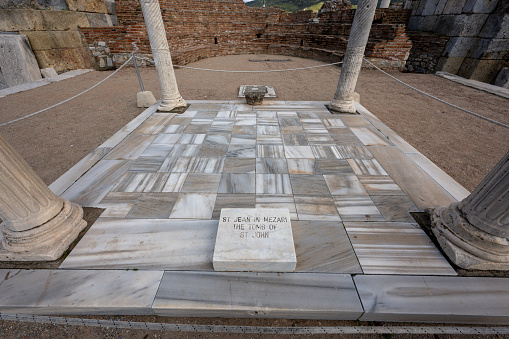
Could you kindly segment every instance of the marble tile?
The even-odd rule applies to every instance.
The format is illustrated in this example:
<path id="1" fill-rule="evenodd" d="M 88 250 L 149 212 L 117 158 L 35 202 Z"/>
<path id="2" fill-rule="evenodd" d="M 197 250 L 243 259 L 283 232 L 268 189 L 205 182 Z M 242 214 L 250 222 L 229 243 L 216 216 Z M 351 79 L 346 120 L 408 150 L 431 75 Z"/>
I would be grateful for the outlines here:
<path id="1" fill-rule="evenodd" d="M 233 127 L 232 134 L 239 134 L 256 135 L 256 126 L 254 125 L 236 125 Z"/>
<path id="2" fill-rule="evenodd" d="M 395 147 L 372 146 L 368 148 L 378 161 L 385 169 L 393 179 L 415 204 L 421 210 L 434 207 L 447 206 L 456 200 L 441 186 L 434 180 L 430 176 L 403 153 L 402 151 Z"/>
<path id="3" fill-rule="evenodd" d="M 283 144 L 286 146 L 305 146 L 309 145 L 308 139 L 307 138 L 305 134 L 284 134 L 286 135 L 282 135 Z"/>
<path id="4" fill-rule="evenodd" d="M 316 158 L 321 159 L 343 159 L 343 157 L 339 151 L 338 150 L 336 146 L 328 146 L 312 145 L 314 146 L 310 146 Z"/>
<path id="5" fill-rule="evenodd" d="M 179 192 L 181 189 L 186 179 L 187 179 L 188 173 L 169 173 L 168 179 L 167 180 L 163 187 L 162 192 Z"/>
<path id="6" fill-rule="evenodd" d="M 173 144 L 163 145 L 165 144 L 158 144 L 156 145 L 152 144 L 143 151 L 140 155 L 140 157 L 160 157 L 164 158 L 168 156 L 172 150 L 174 146 Z"/>
<path id="7" fill-rule="evenodd" d="M 278 110 L 277 114 L 278 118 L 290 118 L 300 120 L 298 117 L 297 112 L 289 111 L 283 111 L 279 112 Z"/>
<path id="8" fill-rule="evenodd" d="M 369 196 L 364 195 L 358 196 L 354 196 L 351 195 L 347 196 L 333 196 L 333 198 L 340 216 L 343 221 L 385 221 L 382 215 L 373 202 Z"/>
<path id="9" fill-rule="evenodd" d="M 264 194 L 262 195 L 256 195 L 256 208 L 285 208 L 289 210 L 291 220 L 298 220 L 297 212 L 294 199 L 292 195 L 268 195 Z"/>
<path id="10" fill-rule="evenodd" d="M 221 174 L 215 174 L 193 173 L 189 173 L 186 178 L 185 182 L 180 191 L 181 192 L 206 193 L 217 193 L 218 191 L 221 178 Z"/>
<path id="11" fill-rule="evenodd" d="M 192 120 L 190 124 L 191 125 L 211 125 L 214 120 L 216 112 L 198 112 L 197 114 Z M 202 118 L 197 116 L 200 114 L 207 114 L 205 113 L 210 113 L 209 116 L 205 116 Z"/>
<path id="12" fill-rule="evenodd" d="M 233 110 L 221 110 L 217 113 L 216 117 L 221 118 L 233 118 L 237 116 L 237 111 Z"/>
<path id="13" fill-rule="evenodd" d="M 179 141 L 179 144 L 192 144 L 197 145 L 202 144 L 205 139 L 206 134 L 189 134 L 183 133 Z"/>
<path id="14" fill-rule="evenodd" d="M 301 126 L 300 120 L 298 118 L 286 117 L 279 117 L 279 125 L 282 126 Z"/>
<path id="15" fill-rule="evenodd" d="M 346 160 L 334 159 L 317 159 L 314 166 L 314 172 L 317 174 L 354 174 L 354 171 Z"/>
<path id="16" fill-rule="evenodd" d="M 256 174 L 256 194 L 292 194 L 292 189 L 290 181 L 290 178 L 288 174 Z"/>
<path id="17" fill-rule="evenodd" d="M 230 141 L 231 135 L 229 134 L 208 134 L 204 140 L 205 145 L 206 144 L 219 145 L 228 145 Z"/>
<path id="18" fill-rule="evenodd" d="M 234 122 L 232 121 L 228 121 L 214 120 L 214 121 L 211 125 L 210 130 L 209 128 L 209 133 L 226 133 L 231 134 L 234 127 Z"/>
<path id="19" fill-rule="evenodd" d="M 129 169 L 129 172 L 155 172 L 159 171 L 163 163 L 166 158 L 164 157 L 150 157 L 140 156 L 133 162 Z"/>
<path id="20" fill-rule="evenodd" d="M 256 165 L 256 158 L 240 158 L 226 157 L 224 165 L 223 173 L 255 173 Z"/>
<path id="21" fill-rule="evenodd" d="M 159 134 L 154 140 L 152 144 L 153 145 L 163 145 L 174 144 L 178 143 L 179 139 L 183 135 L 179 133 L 177 134 Z"/>
<path id="22" fill-rule="evenodd" d="M 250 145 L 236 144 L 238 145 L 232 144 L 230 144 L 230 145 L 227 152 L 226 157 L 251 158 L 255 158 L 256 156 L 256 148 L 255 144 Z"/>
<path id="23" fill-rule="evenodd" d="M 345 125 L 341 119 L 337 118 L 336 119 L 332 118 L 325 118 L 327 119 L 322 119 L 323 124 L 327 127 L 345 127 Z"/>
<path id="24" fill-rule="evenodd" d="M 362 271 L 347 234 L 342 223 L 333 221 L 294 221 L 292 224 L 293 234 L 295 242 L 295 248 L 297 255 L 297 263 L 296 272 L 312 272 L 335 273 L 352 273 L 350 274 L 362 273 Z"/>
<path id="25" fill-rule="evenodd" d="M 308 134 L 307 137 L 308 141 L 310 145 L 334 145 L 335 147 L 335 142 L 329 134 Z"/>
<path id="26" fill-rule="evenodd" d="M 363 310 L 350 275 L 331 274 L 281 273 L 219 272 L 165 272 L 153 306 L 154 311 L 160 316 L 208 316 L 212 317 L 273 318 L 338 319 L 355 320 L 362 314 Z"/>
<path id="27" fill-rule="evenodd" d="M 389 274 L 422 275 L 457 275 L 447 261 L 440 253 L 428 237 L 417 224 L 407 223 L 381 222 L 345 222 L 345 227 L 349 236 L 362 268 L 365 274 Z"/>
<path id="28" fill-rule="evenodd" d="M 178 125 L 186 127 L 187 126 L 193 121 L 192 117 L 185 117 L 181 115 L 177 115 L 171 120 L 170 124 L 173 125 Z M 165 133 L 169 133 L 170 132 L 165 131 Z M 167 130 L 170 127 L 166 127 Z"/>
<path id="29" fill-rule="evenodd" d="M 277 112 L 269 111 L 259 111 L 256 113 L 258 118 L 273 119 L 277 119 Z"/>
<path id="30" fill-rule="evenodd" d="M 108 153 L 103 159 L 108 160 L 122 160 L 135 159 L 139 157 L 143 152 L 154 140 L 156 136 L 154 135 L 150 135 L 132 134 L 127 137 Z"/>
<path id="31" fill-rule="evenodd" d="M 309 195 L 330 195 L 328 187 L 324 179 L 324 175 L 313 175 L 295 174 L 291 174 L 290 179 L 294 194 Z"/>
<path id="32" fill-rule="evenodd" d="M 315 159 L 287 159 L 288 171 L 291 174 L 315 174 L 314 167 L 315 169 Z"/>
<path id="33" fill-rule="evenodd" d="M 169 173 L 148 172 L 127 172 L 118 182 L 112 189 L 113 192 L 161 192 L 168 178 Z"/>
<path id="34" fill-rule="evenodd" d="M 197 156 L 202 157 L 208 157 L 212 158 L 225 157 L 227 153 L 229 145 L 225 144 L 212 144 L 206 143 L 202 145 L 201 146 Z"/>
<path id="35" fill-rule="evenodd" d="M 304 134 L 304 130 L 302 126 L 281 126 L 280 128 L 281 134 L 293 134 L 291 135 L 300 134 Z"/>
<path id="36" fill-rule="evenodd" d="M 282 139 L 280 135 L 258 135 L 256 140 L 256 144 L 259 145 L 283 145 Z"/>
<path id="37" fill-rule="evenodd" d="M 223 173 L 221 181 L 219 188 L 219 193 L 255 193 L 255 173 Z"/>
<path id="38" fill-rule="evenodd" d="M 405 195 L 399 195 L 394 196 L 386 195 L 376 196 L 378 195 L 373 195 L 370 197 L 384 217 L 386 221 L 403 222 L 416 222 L 409 212 L 415 212 L 420 211 L 409 198 Z"/>
<path id="39" fill-rule="evenodd" d="M 231 140 L 230 141 L 230 145 L 255 145 L 256 143 L 256 134 L 232 134 Z"/>
<path id="40" fill-rule="evenodd" d="M 219 219 L 221 211 L 221 209 L 226 208 L 255 208 L 255 194 L 218 194 L 215 203 L 213 212 L 212 219 Z"/>
<path id="41" fill-rule="evenodd" d="M 297 112 L 298 117 L 301 119 L 318 119 L 318 115 L 315 113 L 310 112 L 306 111 L 307 112 Z"/>
<path id="42" fill-rule="evenodd" d="M 187 126 L 189 124 L 184 125 L 174 124 L 171 124 L 167 125 L 164 131 L 165 134 L 178 134 L 182 133 Z"/>
<path id="43" fill-rule="evenodd" d="M 204 119 L 210 119 L 215 118 L 218 114 L 219 112 L 215 110 L 198 110 L 197 114 L 195 115 L 194 116 L 193 122 L 197 120 Z"/>
<path id="44" fill-rule="evenodd" d="M 359 180 L 356 175 L 352 174 L 325 174 L 323 176 L 326 182 L 331 195 L 367 195 L 366 191 Z"/>
<path id="45" fill-rule="evenodd" d="M 95 206 L 99 208 L 105 209 L 100 216 L 102 218 L 125 218 L 134 205 L 134 202 L 124 202 L 114 203 L 102 202 Z"/>
<path id="46" fill-rule="evenodd" d="M 419 153 L 407 153 L 406 155 L 429 175 L 433 179 L 438 183 L 452 196 L 458 201 L 462 200 L 468 196 L 471 193 L 467 190 L 431 161 L 423 155 Z"/>
<path id="47" fill-rule="evenodd" d="M 357 175 L 370 175 L 375 176 L 384 175 L 388 175 L 388 174 L 376 159 L 347 159 L 349 164 Z"/>
<path id="48" fill-rule="evenodd" d="M 176 114 L 172 113 L 155 113 L 152 115 L 136 129 L 135 129 L 134 133 L 139 134 L 151 134 L 156 135 L 164 131 L 168 124 L 169 125 Z"/>
<path id="49" fill-rule="evenodd" d="M 257 135 L 280 135 L 279 127 L 278 126 L 264 125 L 259 125 L 258 123 L 257 128 Z"/>
<path id="50" fill-rule="evenodd" d="M 60 195 L 85 173 L 108 153 L 112 148 L 106 148 L 102 147 L 94 150 L 86 156 L 70 169 L 67 171 L 50 185 L 49 187 L 55 195 Z"/>
<path id="51" fill-rule="evenodd" d="M 161 219 L 168 218 L 178 198 L 178 193 L 145 193 L 140 195 L 138 200 L 125 218 L 132 219 Z"/>
<path id="52" fill-rule="evenodd" d="M 256 148 L 256 157 L 259 158 L 284 158 L 285 156 L 284 147 L 281 145 L 257 145 Z"/>
<path id="53" fill-rule="evenodd" d="M 94 166 L 79 179 L 68 189 L 61 195 L 64 198 L 84 206 L 92 207 L 99 203 L 113 187 L 117 182 L 126 172 L 131 165 L 131 161 L 117 160 L 102 160 Z"/>
<path id="54" fill-rule="evenodd" d="M 375 276 L 359 275 L 354 278 L 357 287 L 363 304 L 366 311 L 360 320 L 430 322 L 444 323 L 489 324 L 507 325 L 509 318 L 509 292 L 507 288 L 509 282 L 508 278 L 470 277 L 402 276 Z"/>
<path id="55" fill-rule="evenodd" d="M 338 151 L 339 151 L 343 158 L 348 159 L 373 159 L 373 157 L 367 148 L 363 146 L 337 146 Z"/>
<path id="56" fill-rule="evenodd" d="M 171 150 L 168 155 L 168 157 L 196 157 L 198 154 L 202 145 L 184 145 L 176 144 Z"/>
<path id="57" fill-rule="evenodd" d="M 352 132 L 360 139 L 363 144 L 368 146 L 373 145 L 380 145 L 384 146 L 388 145 L 392 145 L 392 142 L 385 136 L 371 127 L 367 128 L 361 127 L 363 128 L 351 128 Z"/>
<path id="58" fill-rule="evenodd" d="M 326 128 L 324 127 L 317 128 L 313 126 L 314 127 L 310 127 L 302 126 L 304 127 L 304 131 L 307 135 L 312 134 L 327 134 L 328 132 Z"/>
<path id="59" fill-rule="evenodd" d="M 216 198 L 216 194 L 188 193 L 180 193 L 178 198 L 170 215 L 170 219 L 210 219 L 212 216 L 213 208 Z"/>
<path id="60" fill-rule="evenodd" d="M 329 133 L 338 146 L 363 146 L 363 144 L 355 134 L 353 134 L 349 128 L 332 128 L 328 128 Z"/>
<path id="61" fill-rule="evenodd" d="M 280 174 L 288 174 L 288 169 L 286 161 L 284 158 L 256 158 L 256 173 Z"/>
<path id="62" fill-rule="evenodd" d="M 146 270 L 153 269 L 176 270 L 212 270 L 212 258 L 217 229 L 218 220 L 182 220 L 160 219 L 127 219 L 99 218 L 61 265 L 60 268 L 101 269 L 135 269 Z"/>
<path id="63" fill-rule="evenodd" d="M 237 117 L 234 124 L 236 126 L 254 126 L 256 129 L 256 118 L 247 117 L 245 118 L 241 118 Z"/>
<path id="64" fill-rule="evenodd" d="M 311 148 L 311 146 L 284 146 L 285 157 L 288 158 L 300 158 L 313 159 L 316 157 L 315 156 Z"/>
<path id="65" fill-rule="evenodd" d="M 307 220 L 338 221 L 342 221 L 335 206 L 331 196 L 302 195 L 295 195 L 294 197 L 298 215 L 299 220 Z"/>
<path id="66" fill-rule="evenodd" d="M 188 173 L 192 172 L 197 173 L 221 173 L 223 169 L 224 163 L 224 158 L 201 158 L 197 157 L 187 158 L 181 157 L 183 158 L 169 158 L 167 163 L 163 164 L 162 170 L 169 172 Z"/>
<path id="67" fill-rule="evenodd" d="M 141 271 L 99 270 L 30 270 L 6 269 L 0 271 L 4 280 L 0 283 L 0 303 L 2 312 L 13 313 L 45 314 L 49 315 L 60 314 L 140 314 L 153 315 L 151 307 L 163 275 L 163 271 Z"/>
<path id="68" fill-rule="evenodd" d="M 190 124 L 182 131 L 183 133 L 192 134 L 203 134 L 208 133 L 211 126 L 211 123 L 207 123 L 209 124 Z"/>
<path id="69" fill-rule="evenodd" d="M 398 195 L 406 195 L 400 188 L 392 179 L 389 175 L 373 175 L 375 176 L 367 175 L 359 175 L 358 177 L 361 183 L 367 191 L 369 195 L 389 195 L 393 196 Z"/>
<path id="70" fill-rule="evenodd" d="M 122 203 L 130 203 L 134 204 L 138 199 L 141 195 L 141 193 L 137 193 L 115 192 L 110 192 L 101 200 L 101 204 L 105 203 L 109 204 Z M 101 216 L 102 218 L 102 213 Z"/>
<path id="71" fill-rule="evenodd" d="M 364 116 L 360 115 L 344 114 L 340 114 L 340 117 L 342 120 L 348 127 L 353 128 L 371 127 L 372 125 L 371 124 Z"/>

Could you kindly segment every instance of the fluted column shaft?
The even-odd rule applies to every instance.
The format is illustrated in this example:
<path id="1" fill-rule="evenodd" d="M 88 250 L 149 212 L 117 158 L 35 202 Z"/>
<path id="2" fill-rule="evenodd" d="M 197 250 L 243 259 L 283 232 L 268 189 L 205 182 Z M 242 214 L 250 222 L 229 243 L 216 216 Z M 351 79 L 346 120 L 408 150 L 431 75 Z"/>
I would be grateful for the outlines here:
<path id="1" fill-rule="evenodd" d="M 353 96 L 362 65 L 364 53 L 377 4 L 377 0 L 359 0 L 355 14 L 342 66 L 340 77 L 335 95 L 329 106 L 330 109 L 339 113 L 356 113 Z"/>
<path id="2" fill-rule="evenodd" d="M 432 224 L 432 230 L 444 251 L 454 263 L 463 268 L 480 269 L 486 270 L 490 269 L 509 270 L 509 151 L 469 196 L 460 202 L 454 203 L 449 206 L 435 209 L 431 214 Z"/>
<path id="3" fill-rule="evenodd" d="M 178 107 L 185 107 L 186 103 L 179 92 L 176 80 L 166 34 L 158 0 L 140 0 L 140 2 L 148 34 L 153 56 L 155 63 L 162 94 L 162 102 L 157 110 L 161 111 L 170 111 Z"/>
<path id="4" fill-rule="evenodd" d="M 28 261 L 39 260 L 54 260 L 60 257 L 87 224 L 83 219 L 83 209 L 78 205 L 70 202 L 55 195 L 26 162 L 0 134 L 0 211 L 2 239 L 2 245 L 0 251 L 0 260 Z"/>

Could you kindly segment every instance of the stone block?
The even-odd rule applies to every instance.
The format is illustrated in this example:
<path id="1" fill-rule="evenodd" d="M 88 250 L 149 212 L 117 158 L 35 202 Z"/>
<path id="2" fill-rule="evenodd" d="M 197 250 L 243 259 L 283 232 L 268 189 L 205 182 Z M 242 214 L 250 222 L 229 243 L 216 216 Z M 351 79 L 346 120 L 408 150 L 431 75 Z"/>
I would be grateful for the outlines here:
<path id="1" fill-rule="evenodd" d="M 85 12 L 98 13 L 109 13 L 106 4 L 101 0 L 65 0 L 68 6 L 71 11 Z"/>
<path id="2" fill-rule="evenodd" d="M 461 14 L 463 10 L 463 8 L 467 0 L 449 0 L 445 6 L 444 9 L 443 14 Z"/>
<path id="3" fill-rule="evenodd" d="M 500 71 L 494 83 L 495 86 L 497 86 L 509 89 L 509 67 L 503 67 Z"/>
<path id="4" fill-rule="evenodd" d="M 429 0 L 425 1 L 422 1 L 424 4 L 421 15 L 423 16 L 427 16 L 432 15 L 434 14 L 437 6 L 440 0 Z"/>
<path id="5" fill-rule="evenodd" d="M 452 37 L 448 42 L 445 47 L 443 56 L 450 57 L 466 57 L 467 55 L 472 49 L 476 44 L 479 38 L 465 37 Z"/>
<path id="6" fill-rule="evenodd" d="M 488 14 L 472 14 L 467 16 L 467 18 L 464 22 L 464 26 L 459 35 L 465 37 L 474 37 L 478 36 L 486 21 L 488 17 Z"/>
<path id="7" fill-rule="evenodd" d="M 487 38 L 509 39 L 509 13 L 502 13 L 498 13 L 490 14 L 485 23 L 485 24 L 480 33 L 480 37 Z"/>
<path id="8" fill-rule="evenodd" d="M 0 31 L 7 32 L 15 32 L 29 30 L 34 30 L 37 23 L 40 19 L 39 11 L 28 9 L 6 9 L 1 11 L 0 12 Z"/>
<path id="9" fill-rule="evenodd" d="M 246 86 L 244 91 L 246 100 L 249 105 L 261 105 L 265 96 L 267 92 L 267 88 L 264 86 Z"/>
<path id="10" fill-rule="evenodd" d="M 41 68 L 53 67 L 58 72 L 63 72 L 72 69 L 89 69 L 94 67 L 88 55 L 87 47 L 83 47 L 81 48 L 61 49 L 43 50 L 35 51 L 35 54 Z"/>
<path id="11" fill-rule="evenodd" d="M 70 30 L 68 31 L 27 31 L 21 32 L 29 38 L 33 51 L 42 50 L 56 49 L 67 48 L 79 48 L 84 46 L 84 43 L 78 30 Z"/>
<path id="12" fill-rule="evenodd" d="M 470 79 L 476 68 L 479 62 L 479 59 L 467 58 L 465 58 L 462 63 L 460 69 L 458 70 L 457 75 L 466 79 Z"/>
<path id="13" fill-rule="evenodd" d="M 69 10 L 69 8 L 65 0 L 36 0 L 37 4 L 39 5 L 38 8 L 50 9 L 57 10 Z"/>
<path id="14" fill-rule="evenodd" d="M 481 58 L 487 49 L 491 41 L 491 39 L 486 39 L 480 38 L 471 49 L 466 56 L 470 58 L 477 59 L 481 59 Z"/>
<path id="15" fill-rule="evenodd" d="M 112 15 L 116 15 L 116 7 L 115 0 L 104 0 L 104 2 L 107 8 L 108 12 L 108 14 Z"/>
<path id="16" fill-rule="evenodd" d="M 142 107 L 147 108 L 154 104 L 157 101 L 151 91 L 145 91 L 141 92 L 137 92 L 137 107 L 141 108 Z"/>
<path id="17" fill-rule="evenodd" d="M 425 17 L 424 16 L 420 30 L 423 31 L 433 31 L 434 26 L 438 17 L 439 16 L 434 15 L 430 15 Z"/>
<path id="18" fill-rule="evenodd" d="M 40 73 L 39 66 L 33 53 L 27 36 L 14 34 L 0 34 L 0 67 L 5 83 L 10 87 L 37 80 L 42 78 Z"/>
<path id="19" fill-rule="evenodd" d="M 258 208 L 254 209 L 224 208 L 221 212 L 213 259 L 214 271 L 244 271 L 267 272 L 294 272 L 296 265 L 296 255 L 289 213 L 289 209 Z"/>
<path id="20" fill-rule="evenodd" d="M 470 77 L 470 79 L 477 80 L 482 82 L 491 83 L 494 81 L 500 70 L 504 65 L 504 60 L 479 60 L 477 64 Z"/>
<path id="21" fill-rule="evenodd" d="M 467 15 L 454 15 L 456 16 L 448 15 L 442 15 L 438 17 L 433 30 L 437 33 L 442 35 L 451 36 L 459 36 L 462 31 L 465 24 L 468 18 Z"/>
<path id="22" fill-rule="evenodd" d="M 438 3 L 434 13 L 435 15 L 439 15 L 443 14 L 443 13 L 445 6 L 446 5 L 448 0 L 440 0 Z"/>
<path id="23" fill-rule="evenodd" d="M 407 28 L 411 31 L 420 31 L 424 18 L 423 16 L 411 16 Z"/>
<path id="24" fill-rule="evenodd" d="M 481 59 L 509 59 L 509 39 L 491 39 L 491 40 L 486 49 Z"/>
<path id="25" fill-rule="evenodd" d="M 75 29 L 81 27 L 90 27 L 89 22 L 85 13 L 80 12 L 64 11 L 39 11 L 40 13 L 42 22 L 41 22 L 36 26 L 35 30 L 64 30 Z"/>
<path id="26" fill-rule="evenodd" d="M 435 69 L 437 71 L 441 71 L 456 74 L 460 68 L 465 58 L 463 57 L 441 57 L 439 60 Z"/>
<path id="27" fill-rule="evenodd" d="M 463 12 L 466 13 L 492 13 L 495 9 L 497 6 L 499 2 L 499 0 L 485 0 L 481 1 L 477 0 L 467 0 L 463 8 Z"/>
<path id="28" fill-rule="evenodd" d="M 44 68 L 40 70 L 43 78 L 50 78 L 58 75 L 54 68 L 50 67 L 48 68 Z"/>
<path id="29" fill-rule="evenodd" d="M 113 26 L 113 21 L 111 16 L 107 14 L 97 13 L 86 13 L 86 15 L 88 19 L 90 27 L 109 27 Z"/>
<path id="30" fill-rule="evenodd" d="M 7 81 L 3 75 L 2 71 L 0 69 L 0 90 L 10 87 L 9 86 L 8 84 Z"/>

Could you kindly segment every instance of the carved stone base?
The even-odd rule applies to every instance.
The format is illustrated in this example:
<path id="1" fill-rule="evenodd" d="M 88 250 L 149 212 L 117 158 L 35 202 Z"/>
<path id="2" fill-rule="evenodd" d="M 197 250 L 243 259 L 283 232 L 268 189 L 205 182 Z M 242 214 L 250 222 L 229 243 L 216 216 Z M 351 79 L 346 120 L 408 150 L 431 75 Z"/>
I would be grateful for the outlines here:
<path id="1" fill-rule="evenodd" d="M 177 99 L 163 99 L 161 103 L 158 108 L 158 111 L 165 112 L 170 112 L 179 107 L 187 107 L 185 100 L 181 97 Z"/>
<path id="2" fill-rule="evenodd" d="M 430 214 L 432 230 L 440 245 L 451 261 L 460 267 L 467 269 L 490 270 L 509 270 L 509 239 L 495 236 L 485 232 L 474 226 L 468 221 L 458 208 L 459 203 L 454 203 L 447 207 L 443 207 L 432 210 Z"/>
<path id="3" fill-rule="evenodd" d="M 83 209 L 78 205 L 65 200 L 62 210 L 56 216 L 45 223 L 39 226 L 26 231 L 15 232 L 7 228 L 4 223 L 0 224 L 3 236 L 2 243 L 3 248 L 0 252 L 0 260 L 7 261 L 50 261 L 58 259 L 68 248 L 87 224 L 83 217 Z"/>
<path id="4" fill-rule="evenodd" d="M 356 111 L 354 103 L 354 99 L 353 98 L 349 100 L 335 100 L 335 99 L 330 102 L 328 108 L 334 113 L 351 113 L 355 115 Z"/>

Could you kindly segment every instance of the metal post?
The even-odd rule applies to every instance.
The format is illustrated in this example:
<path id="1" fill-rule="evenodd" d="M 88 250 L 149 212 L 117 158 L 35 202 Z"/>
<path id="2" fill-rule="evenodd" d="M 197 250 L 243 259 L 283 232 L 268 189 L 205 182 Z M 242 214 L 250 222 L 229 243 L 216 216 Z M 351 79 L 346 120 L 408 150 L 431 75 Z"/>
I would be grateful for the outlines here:
<path id="1" fill-rule="evenodd" d="M 133 53 L 132 51 L 132 55 L 133 61 L 138 78 L 142 93 L 143 92 L 145 91 L 142 81 L 137 64 L 137 63 L 134 51 Z"/>

